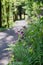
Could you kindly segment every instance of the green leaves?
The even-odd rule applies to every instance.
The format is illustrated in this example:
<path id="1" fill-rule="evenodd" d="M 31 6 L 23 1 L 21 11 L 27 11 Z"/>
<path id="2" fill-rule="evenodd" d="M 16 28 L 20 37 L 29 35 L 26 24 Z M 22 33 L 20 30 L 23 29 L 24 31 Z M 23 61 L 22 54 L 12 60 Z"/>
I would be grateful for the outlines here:
<path id="1" fill-rule="evenodd" d="M 2 27 L 13 27 L 11 25 L 13 22 L 13 16 L 12 7 L 12 3 L 15 1 L 9 0 L 1 0 L 1 7 L 2 5 L 1 10 L 1 16 L 2 20 L 1 18 L 2 23 Z"/>
<path id="2" fill-rule="evenodd" d="M 17 63 L 19 65 L 18 62 L 22 62 L 20 63 L 20 65 L 22 64 L 21 63 L 23 64 L 22 65 L 42 65 L 43 63 L 43 17 L 40 17 L 40 20 L 39 17 L 37 17 L 39 10 L 39 6 L 40 6 L 36 0 L 36 2 L 33 0 L 27 0 L 25 1 L 26 7 L 26 8 L 28 16 L 30 16 L 32 23 L 28 24 L 28 28 L 24 30 L 23 36 L 22 40 L 21 37 L 19 41 L 18 39 L 18 42 L 14 45 L 16 46 L 12 46 L 12 50 L 13 54 L 14 55 L 13 60 L 10 65 L 17 65 L 14 63 Z M 16 1 L 19 2 L 21 1 Z M 36 18 L 36 19 L 35 20 L 35 18 Z"/>
<path id="3" fill-rule="evenodd" d="M 42 32 L 43 30 L 42 29 L 43 28 L 43 22 L 40 22 L 43 21 L 43 19 L 40 19 L 40 21 L 38 22 L 30 24 L 29 27 L 26 30 L 24 30 L 24 35 L 23 36 L 25 37 L 16 43 L 15 46 L 12 46 L 13 55 L 14 55 L 13 60 L 10 65 L 13 65 L 13 63 L 12 62 L 14 62 L 14 65 L 15 65 L 15 62 L 21 62 L 22 63 L 22 65 L 42 65 L 43 64 L 43 40 L 42 39 L 43 39 L 43 33 Z M 19 64 L 18 64 L 19 65 Z M 20 65 L 21 65 L 21 64 Z"/>

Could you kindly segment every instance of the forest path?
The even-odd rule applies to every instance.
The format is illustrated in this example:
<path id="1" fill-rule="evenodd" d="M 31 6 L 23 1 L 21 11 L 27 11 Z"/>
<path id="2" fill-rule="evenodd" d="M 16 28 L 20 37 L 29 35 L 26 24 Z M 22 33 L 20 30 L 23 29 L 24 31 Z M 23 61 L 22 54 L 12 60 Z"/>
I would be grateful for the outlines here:
<path id="1" fill-rule="evenodd" d="M 7 30 L 3 32 L 0 32 L 0 65 L 7 65 L 8 61 L 9 61 L 10 55 L 11 52 L 5 49 L 8 48 L 8 45 L 16 42 L 17 39 L 18 41 L 18 33 L 17 33 L 21 28 L 22 30 L 23 26 L 27 26 L 27 24 L 25 20 L 19 20 L 21 21 L 17 21 L 15 22 L 15 26 L 14 27 Z"/>

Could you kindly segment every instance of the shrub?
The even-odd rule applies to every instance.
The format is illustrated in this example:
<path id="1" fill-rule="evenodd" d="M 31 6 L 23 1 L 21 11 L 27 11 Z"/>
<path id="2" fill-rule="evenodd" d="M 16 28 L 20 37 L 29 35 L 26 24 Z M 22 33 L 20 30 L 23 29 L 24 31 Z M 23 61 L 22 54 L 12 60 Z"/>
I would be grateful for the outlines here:
<path id="1" fill-rule="evenodd" d="M 24 29 L 24 34 L 22 40 L 21 37 L 19 41 L 18 39 L 18 42 L 14 45 L 12 47 L 13 54 L 14 56 L 12 61 L 10 61 L 12 62 L 8 64 L 11 65 L 43 65 L 43 18 L 39 18 L 41 19 L 39 20 L 35 23 L 30 24 L 28 28 L 25 30 Z"/>

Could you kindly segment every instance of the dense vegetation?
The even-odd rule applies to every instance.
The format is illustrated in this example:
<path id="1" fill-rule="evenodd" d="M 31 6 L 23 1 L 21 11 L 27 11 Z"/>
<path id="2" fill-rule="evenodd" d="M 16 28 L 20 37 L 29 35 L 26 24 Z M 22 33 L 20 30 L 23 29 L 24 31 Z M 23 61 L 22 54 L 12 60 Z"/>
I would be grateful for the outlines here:
<path id="1" fill-rule="evenodd" d="M 13 22 L 12 17 L 11 13 L 12 14 L 11 8 L 12 4 L 10 3 L 13 3 L 9 0 L 0 0 L 1 6 L 0 5 L 1 9 L 1 13 L 0 11 L 1 16 L 0 27 L 9 27 L 10 22 Z"/>
<path id="2" fill-rule="evenodd" d="M 38 15 L 41 15 L 39 14 L 39 11 L 40 13 L 43 14 L 42 12 L 43 10 L 41 10 L 42 8 L 41 8 L 43 5 L 42 3 L 43 3 L 43 0 L 40 1 L 40 0 L 37 0 L 35 1 L 35 0 L 29 0 L 29 1 L 28 0 L 0 0 L 0 15 L 2 16 L 0 17 L 0 28 L 4 27 L 4 28 L 8 28 L 11 27 L 16 19 L 17 20 L 17 19 L 22 19 L 22 16 L 24 14 L 24 17 L 23 18 L 25 18 L 25 15 L 27 15 L 28 14 L 28 17 L 30 19 L 30 18 L 38 17 Z M 41 10 L 41 11 L 40 10 Z M 34 15 L 34 16 L 33 15 Z"/>
<path id="3" fill-rule="evenodd" d="M 24 8 L 23 11 L 22 11 L 22 7 L 23 5 L 22 5 L 22 1 L 18 0 L 16 1 L 16 0 L 0 0 L 0 3 L 1 5 L 0 5 L 0 15 L 2 16 L 0 17 L 0 28 L 8 28 L 11 27 L 16 19 L 17 20 L 18 19 L 18 14 L 20 16 L 20 20 L 22 17 L 21 17 L 22 12 L 24 13 Z M 23 2 L 24 2 L 24 1 Z M 23 3 L 24 4 L 24 3 Z"/>
<path id="4" fill-rule="evenodd" d="M 42 13 L 43 9 L 43 1 L 41 0 L 42 1 L 38 0 L 34 1 L 36 0 L 25 0 L 24 3 L 25 1 L 25 6 L 24 7 L 25 11 L 28 16 L 27 21 L 30 22 L 32 22 L 28 24 L 28 28 L 25 28 L 23 31 L 22 33 L 21 31 L 22 37 L 20 36 L 19 40 L 15 43 L 17 44 L 13 44 L 11 47 L 11 49 L 13 53 L 12 58 L 9 64 L 7 65 L 43 65 L 43 11 Z M 21 1 L 19 0 L 17 0 L 19 4 Z M 24 1 L 22 1 L 22 2 L 23 2 Z"/>
<path id="5" fill-rule="evenodd" d="M 11 25 L 12 25 L 14 21 L 18 19 L 18 15 L 19 15 L 21 20 L 21 17 L 22 19 L 21 14 L 27 15 L 28 17 L 26 21 L 27 23 L 28 21 L 28 26 L 26 29 L 25 27 L 22 33 L 21 31 L 22 36 L 20 35 L 19 34 L 19 38 L 17 42 L 11 46 L 12 53 L 13 51 L 12 57 L 8 65 L 43 65 L 43 0 L 0 0 L 0 5 L 1 3 L 0 9 L 1 7 L 0 13 L 1 17 L 0 18 L 0 28 L 3 27 L 11 27 Z M 25 19 L 25 16 L 24 17 Z"/>
<path id="6" fill-rule="evenodd" d="M 43 65 L 43 19 L 41 18 L 39 22 L 39 20 L 35 23 L 30 24 L 28 28 L 25 30 L 24 29 L 24 33 L 20 33 L 24 35 L 18 40 L 16 44 L 11 46 L 12 47 L 13 55 L 12 59 L 11 60 L 10 64 L 7 65 Z"/>

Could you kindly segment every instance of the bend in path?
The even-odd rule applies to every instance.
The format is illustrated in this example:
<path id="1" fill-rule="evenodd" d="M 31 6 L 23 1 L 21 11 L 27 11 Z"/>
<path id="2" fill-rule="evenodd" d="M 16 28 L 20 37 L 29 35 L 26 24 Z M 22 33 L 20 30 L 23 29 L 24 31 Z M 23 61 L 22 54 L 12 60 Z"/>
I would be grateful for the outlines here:
<path id="1" fill-rule="evenodd" d="M 16 42 L 17 39 L 18 41 L 18 33 L 16 32 L 21 31 L 19 30 L 23 28 L 23 26 L 27 26 L 27 22 L 26 24 L 25 20 L 20 20 L 22 21 L 17 21 L 15 22 L 15 26 L 14 27 L 7 30 L 3 32 L 0 32 L 0 65 L 7 65 L 8 61 L 9 61 L 10 55 L 11 52 L 7 50 L 4 49 L 8 48 L 8 45 Z"/>

